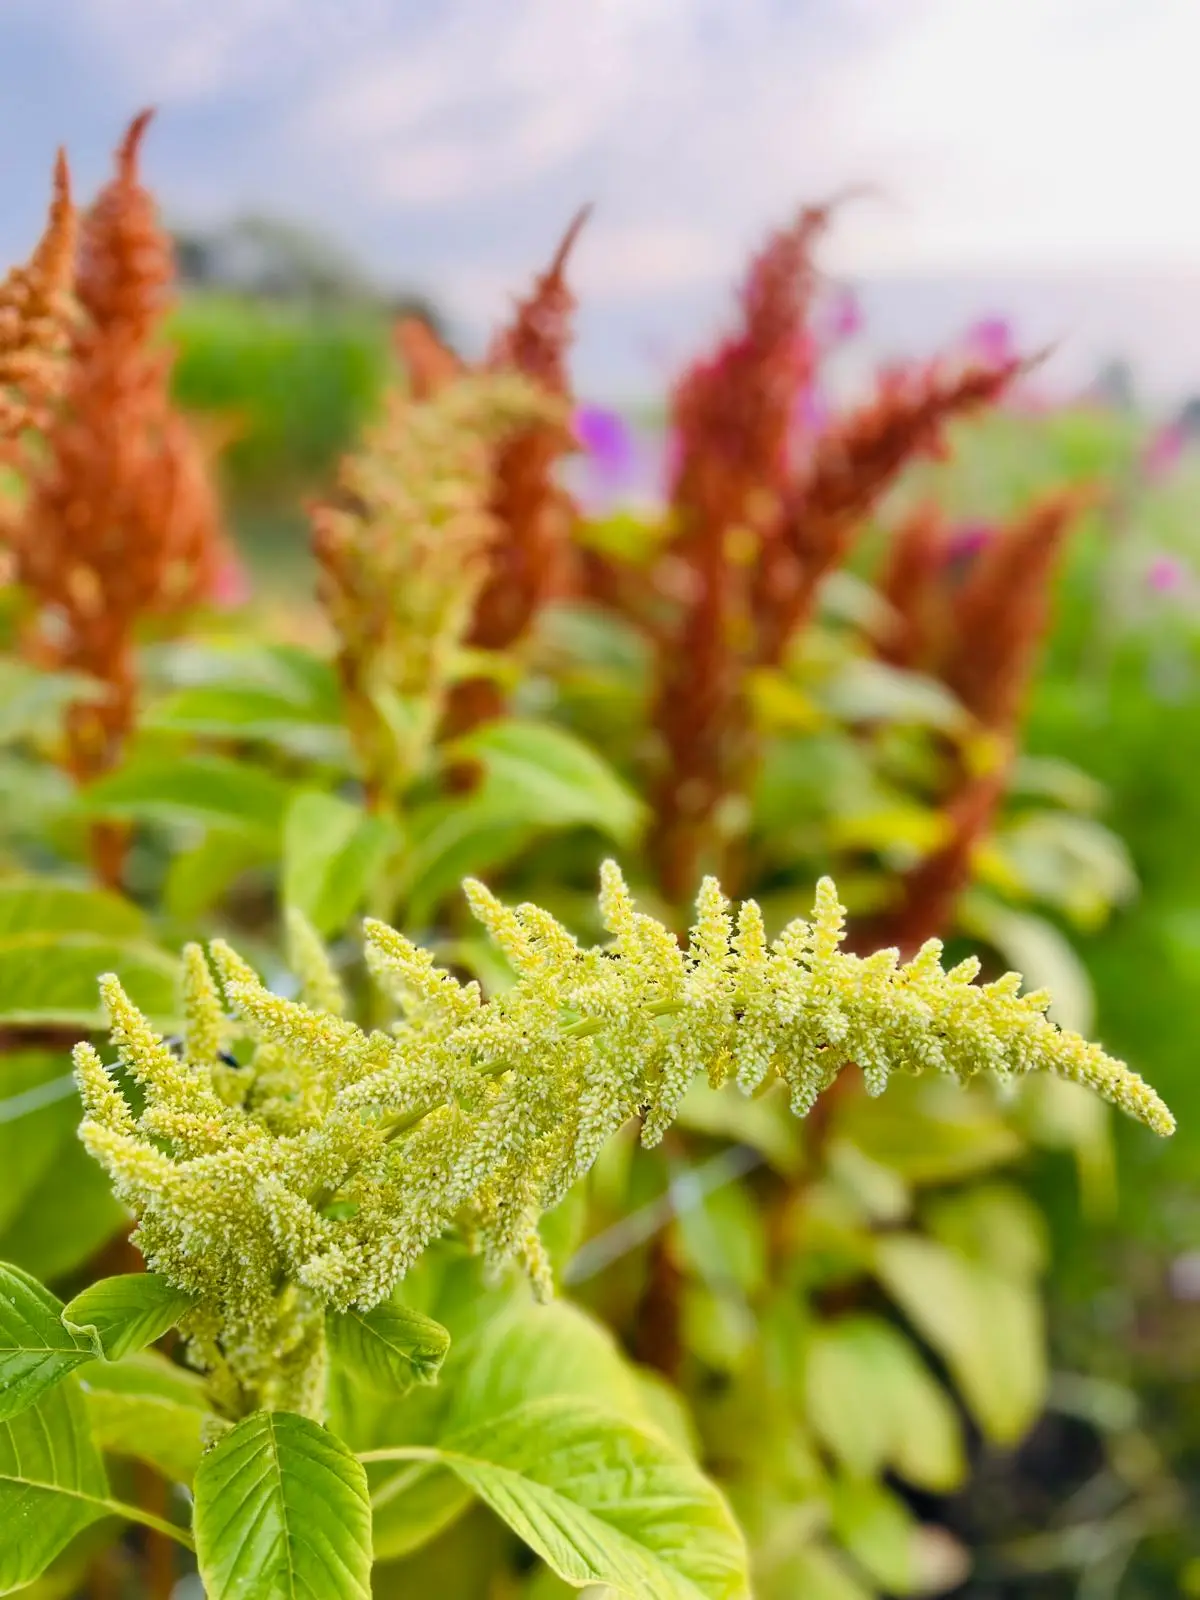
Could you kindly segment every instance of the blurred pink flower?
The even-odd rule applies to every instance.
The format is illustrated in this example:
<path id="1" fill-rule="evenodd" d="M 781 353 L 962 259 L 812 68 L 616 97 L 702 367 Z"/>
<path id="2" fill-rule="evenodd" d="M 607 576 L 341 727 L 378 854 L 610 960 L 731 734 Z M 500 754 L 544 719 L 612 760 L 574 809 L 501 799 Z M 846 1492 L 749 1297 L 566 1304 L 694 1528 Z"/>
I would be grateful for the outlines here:
<path id="1" fill-rule="evenodd" d="M 806 439 L 821 434 L 828 425 L 831 415 L 831 409 L 827 399 L 814 382 L 805 385 L 797 397 L 793 418 L 793 425 Z"/>
<path id="2" fill-rule="evenodd" d="M 948 563 L 956 565 L 968 562 L 983 551 L 996 535 L 996 528 L 994 524 L 978 521 L 969 521 L 957 525 L 953 530 L 946 544 L 946 558 Z"/>
<path id="3" fill-rule="evenodd" d="M 623 481 L 631 471 L 635 456 L 633 438 L 628 425 L 618 413 L 600 407 L 584 405 L 575 409 L 574 433 L 590 459 L 600 480 L 608 486 Z"/>
<path id="4" fill-rule="evenodd" d="M 864 319 L 860 301 L 852 290 L 847 289 L 839 292 L 828 311 L 823 334 L 823 343 L 836 344 L 849 340 L 862 330 Z"/>
<path id="5" fill-rule="evenodd" d="M 1156 481 L 1169 474 L 1178 463 L 1186 444 L 1185 431 L 1177 424 L 1168 424 L 1159 429 L 1146 446 L 1142 459 L 1142 467 L 1147 478 Z"/>
<path id="6" fill-rule="evenodd" d="M 247 568 L 237 554 L 231 552 L 221 564 L 216 573 L 210 597 L 212 602 L 218 609 L 233 610 L 245 605 L 251 597 L 252 586 Z"/>
<path id="7" fill-rule="evenodd" d="M 967 330 L 966 343 L 969 353 L 989 365 L 1000 365 L 1015 358 L 1017 354 L 1012 326 L 1006 318 L 995 316 L 979 320 Z"/>
<path id="8" fill-rule="evenodd" d="M 1148 569 L 1146 576 L 1147 585 L 1154 592 L 1160 594 L 1170 594 L 1178 591 L 1184 583 L 1186 575 L 1184 566 L 1177 559 L 1167 556 L 1159 556 L 1153 560 Z"/>

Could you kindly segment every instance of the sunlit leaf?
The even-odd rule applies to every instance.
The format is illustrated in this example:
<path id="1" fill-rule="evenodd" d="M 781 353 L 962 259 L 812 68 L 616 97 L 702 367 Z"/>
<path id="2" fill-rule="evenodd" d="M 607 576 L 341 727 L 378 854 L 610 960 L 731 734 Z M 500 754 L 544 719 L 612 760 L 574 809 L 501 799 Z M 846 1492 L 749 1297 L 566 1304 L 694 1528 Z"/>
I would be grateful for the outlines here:
<path id="1" fill-rule="evenodd" d="M 196 1472 L 194 1523 L 199 1571 L 210 1600 L 287 1600 L 296 1595 L 337 1596 L 339 1600 L 370 1600 L 371 1516 L 364 1469 L 336 1436 L 315 1422 L 288 1412 L 258 1412 L 238 1423 L 203 1457 Z"/>

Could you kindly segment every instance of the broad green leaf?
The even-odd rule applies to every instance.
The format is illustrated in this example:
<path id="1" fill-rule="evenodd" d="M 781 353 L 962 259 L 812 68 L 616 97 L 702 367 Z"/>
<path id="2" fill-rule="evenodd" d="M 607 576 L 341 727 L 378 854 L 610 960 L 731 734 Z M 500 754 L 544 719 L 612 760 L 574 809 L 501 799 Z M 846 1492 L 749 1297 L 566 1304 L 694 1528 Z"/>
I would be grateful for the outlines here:
<path id="1" fill-rule="evenodd" d="M 899 722 L 936 728 L 951 733 L 962 732 L 968 724 L 967 716 L 953 695 L 936 680 L 865 657 L 851 659 L 819 689 L 819 697 L 826 710 L 840 720 L 851 722 Z"/>
<path id="2" fill-rule="evenodd" d="M 0 940 L 36 933 L 92 934 L 136 941 L 146 931 L 146 917 L 140 909 L 117 894 L 86 886 L 37 877 L 0 878 Z"/>
<path id="3" fill-rule="evenodd" d="M 640 800 L 594 750 L 566 730 L 550 724 L 505 718 L 484 725 L 448 748 L 451 755 L 478 760 L 487 772 L 494 792 L 504 792 L 521 801 L 527 821 L 546 826 L 591 825 L 621 843 L 630 842 L 644 819 Z"/>
<path id="4" fill-rule="evenodd" d="M 146 1461 L 170 1480 L 190 1485 L 211 1433 L 222 1425 L 208 1407 L 202 1378 L 177 1366 L 156 1352 L 144 1351 L 116 1362 L 89 1366 L 78 1380 L 87 1408 L 94 1439 L 103 1451 Z"/>
<path id="5" fill-rule="evenodd" d="M 28 1191 L 23 1206 L 0 1237 L 0 1258 L 5 1258 L 43 1280 L 53 1281 L 79 1268 L 123 1228 L 128 1229 L 129 1215 L 113 1195 L 107 1176 L 74 1135 L 61 1147 L 54 1161 L 43 1172 L 37 1184 Z"/>
<path id="6" fill-rule="evenodd" d="M 414 810 L 408 819 L 410 837 L 398 888 L 406 906 L 406 922 L 419 927 L 431 918 L 441 901 L 458 888 L 464 877 L 488 873 L 520 853 L 534 835 L 530 817 L 518 797 L 498 792 L 487 782 L 479 791 L 466 800 L 440 800 Z"/>
<path id="7" fill-rule="evenodd" d="M 22 1052 L 5 1056 L 0 1089 L 0 1202 L 0 1234 L 22 1213 L 38 1184 L 75 1139 L 80 1115 L 78 1092 L 68 1064 L 62 1055 L 39 1052 Z"/>
<path id="8" fill-rule="evenodd" d="M 85 1289 L 62 1310 L 63 1325 L 98 1356 L 112 1362 L 149 1345 L 171 1329 L 192 1303 L 192 1296 L 177 1289 L 157 1274 L 147 1272 L 102 1278 Z"/>
<path id="9" fill-rule="evenodd" d="M 196 1472 L 194 1522 L 199 1571 L 210 1600 L 296 1600 L 303 1595 L 315 1600 L 369 1600 L 372 1556 L 371 1517 L 365 1470 L 336 1436 L 313 1421 L 289 1412 L 258 1412 L 238 1423 L 203 1457 Z"/>
<path id="10" fill-rule="evenodd" d="M 968 1259 L 975 1260 L 1020 1283 L 1032 1283 L 1046 1270 L 1050 1260 L 1046 1220 L 1036 1204 L 1021 1190 L 1010 1184 L 994 1182 L 977 1185 L 954 1193 L 932 1197 L 924 1207 L 924 1223 L 933 1236 Z"/>
<path id="11" fill-rule="evenodd" d="M 342 1314 L 332 1312 L 326 1320 L 332 1356 L 347 1366 L 355 1378 L 377 1392 L 397 1396 L 405 1394 L 413 1385 L 435 1382 L 450 1343 L 449 1333 L 440 1324 L 392 1299 L 364 1312 L 354 1309 Z"/>
<path id="12" fill-rule="evenodd" d="M 985 1093 L 963 1091 L 952 1084 L 934 1080 L 897 1077 L 891 1081 L 887 1095 L 874 1099 L 862 1095 L 848 1096 L 836 1111 L 836 1131 L 874 1162 L 894 1172 L 915 1187 L 963 1181 L 1019 1157 L 1023 1147 L 1021 1137 L 999 1117 Z"/>
<path id="13" fill-rule="evenodd" d="M 357 1448 L 407 1444 L 428 1444 L 509 1411 L 532 1399 L 567 1396 L 599 1403 L 643 1426 L 652 1422 L 637 1375 L 621 1355 L 610 1332 L 565 1300 L 538 1307 L 523 1299 L 485 1322 L 477 1332 L 453 1343 L 437 1387 L 416 1390 L 395 1408 L 381 1408 L 377 1396 L 368 1396 L 348 1422 Z M 381 1558 L 397 1557 L 420 1546 L 464 1512 L 471 1498 L 461 1482 L 437 1467 L 420 1462 L 371 1470 L 376 1548 Z"/>
<path id="14" fill-rule="evenodd" d="M 164 908 L 169 916 L 186 922 L 201 917 L 219 903 L 228 890 L 243 873 L 274 858 L 274 844 L 259 834 L 211 829 L 190 849 L 173 854 L 163 888 Z"/>
<path id="15" fill-rule="evenodd" d="M 108 1486 L 101 1458 L 91 1437 L 82 1398 L 74 1381 L 68 1380 L 42 1396 L 38 1403 L 0 1425 L 0 1594 L 8 1594 L 37 1579 L 76 1535 L 109 1512 L 106 1502 Z"/>
<path id="16" fill-rule="evenodd" d="M 93 1359 L 92 1351 L 66 1328 L 61 1321 L 62 1303 L 31 1275 L 7 1263 L 0 1263 L 0 1421 L 18 1415 L 76 1368 Z"/>
<path id="17" fill-rule="evenodd" d="M 659 1435 L 639 1429 L 615 1414 L 579 1400 L 550 1398 L 527 1403 L 445 1441 L 429 1453 L 447 1466 L 562 1578 L 575 1585 L 604 1584 L 636 1600 L 742 1600 L 750 1594 L 745 1549 L 739 1529 L 718 1490 L 689 1459 Z"/>
<path id="18" fill-rule="evenodd" d="M 230 691 L 258 691 L 274 697 L 313 720 L 337 725 L 342 711 L 337 675 L 332 665 L 301 646 L 237 642 L 226 645 L 201 644 L 193 640 L 168 644 L 144 653 L 158 680 L 180 688 L 221 687 Z"/>
<path id="19" fill-rule="evenodd" d="M 0 660 L 0 744 L 10 745 L 26 738 L 44 736 L 49 726 L 52 730 L 61 714 L 72 704 L 103 698 L 107 690 L 98 680 L 80 673 L 47 671 L 10 656 Z"/>
<path id="20" fill-rule="evenodd" d="M 119 770 L 89 786 L 80 796 L 79 807 L 87 814 L 142 822 L 256 832 L 265 836 L 276 836 L 290 795 L 286 782 L 257 767 L 215 755 L 162 756 L 140 755 Z"/>
<path id="21" fill-rule="evenodd" d="M 249 686 L 204 685 L 184 689 L 148 710 L 141 725 L 148 729 L 264 743 L 310 760 L 342 765 L 349 759 L 349 743 L 345 728 L 324 719 L 325 708 L 316 708 L 271 689 Z"/>
<path id="22" fill-rule="evenodd" d="M 318 933 L 326 937 L 342 930 L 362 903 L 396 841 L 394 831 L 384 819 L 367 815 L 360 807 L 316 789 L 298 792 L 289 804 L 283 823 L 282 895 L 285 904 L 302 912 Z"/>
<path id="23" fill-rule="evenodd" d="M 32 932 L 0 939 L 0 1025 L 79 1027 L 80 1031 L 105 1027 L 96 982 L 98 974 L 115 971 L 137 1006 L 157 1021 L 171 1021 L 177 1013 L 178 961 L 148 944 L 87 933 Z"/>
<path id="24" fill-rule="evenodd" d="M 870 1481 L 844 1480 L 833 1485 L 831 1497 L 832 1527 L 839 1541 L 860 1567 L 889 1594 L 905 1595 L 912 1592 L 917 1574 L 916 1530 L 912 1516 L 899 1498 L 882 1484 Z"/>
<path id="25" fill-rule="evenodd" d="M 817 1327 L 808 1350 L 805 1373 L 808 1418 L 817 1436 L 851 1476 L 866 1479 L 890 1468 L 916 1486 L 946 1493 L 961 1482 L 966 1466 L 961 1430 L 955 1408 L 905 1335 L 878 1318 L 852 1315 Z"/>
<path id="26" fill-rule="evenodd" d="M 763 1600 L 876 1600 L 874 1593 L 848 1571 L 842 1561 L 820 1547 L 809 1546 L 793 1554 L 777 1567 L 772 1569 L 756 1587 L 756 1593 Z"/>
<path id="27" fill-rule="evenodd" d="M 934 1241 L 913 1235 L 897 1234 L 878 1241 L 875 1273 L 916 1329 L 946 1363 L 964 1399 L 987 1435 L 998 1444 L 1016 1444 L 1034 1421 L 1044 1401 L 1047 1381 L 1046 1360 L 1040 1303 L 1035 1290 L 976 1263 Z"/>
<path id="28" fill-rule="evenodd" d="M 762 1211 L 743 1185 L 726 1184 L 699 1198 L 695 1204 L 681 1206 L 676 1219 L 682 1262 L 715 1291 L 732 1289 L 736 1295 L 751 1295 L 763 1285 L 766 1272 L 766 1235 Z"/>

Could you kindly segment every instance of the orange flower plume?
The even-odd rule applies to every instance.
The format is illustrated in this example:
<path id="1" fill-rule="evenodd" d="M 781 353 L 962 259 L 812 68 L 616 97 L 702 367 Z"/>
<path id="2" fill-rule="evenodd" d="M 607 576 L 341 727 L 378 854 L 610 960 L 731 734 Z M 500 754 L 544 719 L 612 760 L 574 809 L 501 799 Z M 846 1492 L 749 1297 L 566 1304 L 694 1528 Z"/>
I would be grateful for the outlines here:
<path id="1" fill-rule="evenodd" d="M 29 495 L 10 534 L 15 578 L 28 594 L 31 612 L 24 642 L 29 657 L 48 668 L 83 672 L 103 685 L 103 696 L 74 704 L 67 714 L 64 764 L 81 784 L 114 766 L 135 723 L 137 692 L 135 644 L 145 619 L 172 617 L 209 595 L 224 555 L 218 508 L 201 447 L 168 399 L 171 353 L 156 344 L 169 303 L 173 269 L 172 250 L 138 172 L 139 148 L 151 115 L 145 111 L 131 125 L 116 154 L 116 173 L 85 217 L 79 240 L 76 289 L 81 315 L 70 331 L 63 394 L 46 423 L 43 451 L 28 466 Z M 122 851 L 110 830 L 97 831 L 97 865 L 106 880 L 118 877 Z"/>
<path id="2" fill-rule="evenodd" d="M 0 445 L 10 445 L 26 428 L 42 426 L 46 422 L 47 408 L 58 392 L 64 372 L 62 358 L 68 339 L 77 226 L 65 154 L 60 151 L 55 163 L 52 199 L 46 228 L 28 263 L 13 268 L 0 284 Z"/>

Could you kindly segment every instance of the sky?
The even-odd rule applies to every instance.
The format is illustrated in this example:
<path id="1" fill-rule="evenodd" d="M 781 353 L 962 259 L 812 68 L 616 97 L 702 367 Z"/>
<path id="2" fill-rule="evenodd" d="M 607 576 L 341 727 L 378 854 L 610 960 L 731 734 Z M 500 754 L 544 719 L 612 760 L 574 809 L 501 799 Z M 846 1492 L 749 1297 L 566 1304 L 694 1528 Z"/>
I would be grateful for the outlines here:
<path id="1" fill-rule="evenodd" d="M 201 225 L 254 209 L 316 224 L 346 243 L 383 282 L 431 292 L 469 340 L 480 337 L 545 260 L 580 203 L 596 204 L 573 265 L 581 300 L 579 370 L 595 389 L 626 387 L 681 359 L 719 319 L 745 255 L 802 202 L 862 188 L 841 210 L 823 261 L 832 274 L 864 284 L 877 345 L 890 349 L 952 337 L 954 321 L 1011 310 L 1022 337 L 1060 339 L 1079 371 L 1125 345 L 1158 391 L 1200 386 L 1200 199 L 1193 178 L 1200 128 L 1194 65 L 1200 57 L 1198 0 L 586 0 L 0 0 L 0 122 L 9 159 L 0 169 L 0 260 L 22 253 L 37 231 L 54 145 L 65 143 L 84 196 L 103 181 L 111 149 L 129 115 L 147 103 L 159 109 L 144 167 L 171 220 Z"/>

